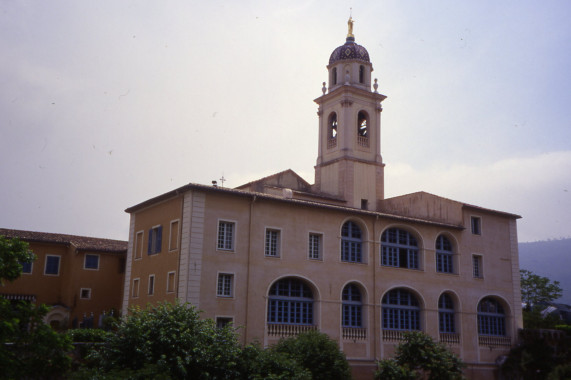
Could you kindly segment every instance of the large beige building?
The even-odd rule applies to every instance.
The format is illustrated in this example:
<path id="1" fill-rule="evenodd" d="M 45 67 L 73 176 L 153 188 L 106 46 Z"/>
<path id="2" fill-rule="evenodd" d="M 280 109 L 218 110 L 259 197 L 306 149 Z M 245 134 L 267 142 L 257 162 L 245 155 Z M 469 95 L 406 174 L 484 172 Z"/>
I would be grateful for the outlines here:
<path id="1" fill-rule="evenodd" d="M 356 43 L 350 27 L 345 44 L 334 50 L 328 64 L 329 84 L 317 100 L 319 140 L 314 185 L 309 184 L 290 169 L 233 189 L 195 184 L 189 184 L 126 209 L 131 216 L 123 304 L 124 314 L 130 306 L 178 299 L 193 304 L 221 325 L 231 322 L 238 327 L 242 343 L 257 341 L 269 346 L 285 336 L 316 328 L 337 341 L 352 365 L 357 378 L 371 378 L 375 360 L 392 356 L 405 330 L 421 330 L 447 345 L 469 365 L 465 374 L 470 378 L 490 378 L 497 370 L 497 363 L 514 343 L 522 323 L 516 225 L 517 215 L 483 208 L 421 192 L 384 199 L 384 164 L 380 153 L 381 103 L 385 98 L 371 79 L 372 66 L 367 50 Z"/>

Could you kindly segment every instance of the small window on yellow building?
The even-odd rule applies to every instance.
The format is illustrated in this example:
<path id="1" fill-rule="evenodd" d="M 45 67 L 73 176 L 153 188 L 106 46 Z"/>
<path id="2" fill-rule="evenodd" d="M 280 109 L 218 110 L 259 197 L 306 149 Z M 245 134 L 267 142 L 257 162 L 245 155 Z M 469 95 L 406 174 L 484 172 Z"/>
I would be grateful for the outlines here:
<path id="1" fill-rule="evenodd" d="M 170 222 L 169 244 L 169 251 L 173 251 L 178 250 L 179 238 L 179 220 L 175 220 Z"/>
<path id="2" fill-rule="evenodd" d="M 140 259 L 142 258 L 143 246 L 143 239 L 144 231 L 140 231 L 136 233 L 134 251 L 134 259 Z"/>
<path id="3" fill-rule="evenodd" d="M 134 280 L 133 278 L 132 296 L 134 298 L 138 298 L 139 296 L 140 279 L 139 278 L 135 278 Z"/>
<path id="4" fill-rule="evenodd" d="M 175 272 L 173 271 L 174 272 L 169 272 L 167 276 L 167 293 L 171 293 L 175 292 Z"/>

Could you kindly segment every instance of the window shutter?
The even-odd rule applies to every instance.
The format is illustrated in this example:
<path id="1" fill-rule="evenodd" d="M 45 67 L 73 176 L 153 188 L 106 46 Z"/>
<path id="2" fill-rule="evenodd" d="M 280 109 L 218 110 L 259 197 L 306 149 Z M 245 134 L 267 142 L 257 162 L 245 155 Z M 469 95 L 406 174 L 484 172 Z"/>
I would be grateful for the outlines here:
<path id="1" fill-rule="evenodd" d="M 159 253 L 161 251 L 162 241 L 162 226 L 159 226 L 157 229 L 156 246 L 155 253 Z"/>
<path id="2" fill-rule="evenodd" d="M 152 250 L 152 242 L 153 230 L 151 229 L 149 230 L 148 243 L 148 252 L 147 252 L 149 255 L 153 253 Z"/>

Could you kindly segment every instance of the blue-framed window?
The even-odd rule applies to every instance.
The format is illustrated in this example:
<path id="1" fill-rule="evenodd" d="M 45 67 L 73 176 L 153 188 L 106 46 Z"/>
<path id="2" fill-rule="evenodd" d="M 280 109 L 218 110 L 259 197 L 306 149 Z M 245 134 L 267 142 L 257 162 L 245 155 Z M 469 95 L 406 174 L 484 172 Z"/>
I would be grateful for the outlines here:
<path id="1" fill-rule="evenodd" d="M 441 333 L 456 333 L 455 324 L 454 303 L 452 297 L 448 294 L 445 293 L 440 296 L 438 303 L 439 317 L 439 329 Z"/>
<path id="2" fill-rule="evenodd" d="M 154 227 L 149 230 L 148 243 L 148 252 L 146 252 L 150 255 L 155 254 L 161 252 L 162 242 L 162 226 L 158 226 Z"/>
<path id="3" fill-rule="evenodd" d="M 22 273 L 25 274 L 31 274 L 32 272 L 33 263 L 31 262 L 20 262 L 20 264 L 22 267 Z"/>
<path id="4" fill-rule="evenodd" d="M 59 275 L 60 263 L 60 256 L 46 255 L 45 268 L 44 274 L 47 275 Z"/>
<path id="5" fill-rule="evenodd" d="M 506 335 L 505 320 L 505 316 L 504 309 L 496 299 L 489 297 L 485 297 L 478 305 L 478 331 L 479 335 L 504 336 Z"/>
<path id="6" fill-rule="evenodd" d="M 381 237 L 381 255 L 382 253 L 381 264 L 384 266 L 398 267 L 412 269 L 419 269 L 419 253 L 418 244 L 416 238 L 407 231 L 396 228 L 391 228 L 384 231 Z"/>
<path id="7" fill-rule="evenodd" d="M 362 235 L 361 230 L 353 221 L 347 221 L 343 226 L 341 236 L 342 234 L 341 243 L 342 243 L 341 250 L 341 260 L 347 262 L 362 262 Z"/>
<path id="8" fill-rule="evenodd" d="M 436 268 L 438 272 L 447 273 L 454 273 L 453 256 L 453 252 L 452 245 L 450 241 L 446 236 L 440 235 L 436 241 Z"/>
<path id="9" fill-rule="evenodd" d="M 343 289 L 342 296 L 342 323 L 343 327 L 362 327 L 362 300 L 361 293 L 357 285 L 353 284 L 349 284 Z"/>
<path id="10" fill-rule="evenodd" d="M 91 254 L 86 254 L 85 257 L 84 265 L 84 269 L 92 269 L 96 270 L 99 269 L 99 255 Z"/>
<path id="11" fill-rule="evenodd" d="M 274 283 L 270 289 L 268 303 L 268 314 L 267 319 L 268 323 L 281 324 L 313 325 L 313 297 L 311 289 L 302 281 L 294 278 L 285 278 Z"/>
<path id="12" fill-rule="evenodd" d="M 420 309 L 418 300 L 412 293 L 404 289 L 394 289 L 385 294 L 382 301 L 382 307 L 383 329 L 394 330 L 420 330 Z"/>

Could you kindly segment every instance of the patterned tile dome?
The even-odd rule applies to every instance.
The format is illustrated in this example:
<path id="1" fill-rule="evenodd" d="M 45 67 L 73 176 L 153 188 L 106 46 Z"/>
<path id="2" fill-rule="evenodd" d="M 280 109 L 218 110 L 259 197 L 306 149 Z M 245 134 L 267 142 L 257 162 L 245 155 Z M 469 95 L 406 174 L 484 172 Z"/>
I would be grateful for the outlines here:
<path id="1" fill-rule="evenodd" d="M 369 63 L 370 63 L 369 55 L 366 49 L 362 46 L 355 43 L 354 37 L 347 37 L 345 44 L 336 48 L 332 53 L 329 60 L 329 65 L 341 60 L 352 60 L 354 59 Z"/>

